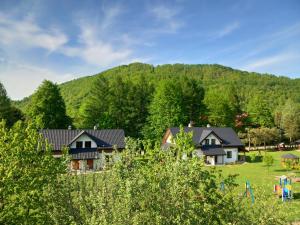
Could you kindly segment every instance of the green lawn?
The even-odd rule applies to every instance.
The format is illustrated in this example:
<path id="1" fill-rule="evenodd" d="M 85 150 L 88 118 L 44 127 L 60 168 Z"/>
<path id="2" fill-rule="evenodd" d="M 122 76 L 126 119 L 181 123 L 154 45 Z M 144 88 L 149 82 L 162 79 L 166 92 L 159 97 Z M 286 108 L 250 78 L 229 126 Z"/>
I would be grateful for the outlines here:
<path id="1" fill-rule="evenodd" d="M 287 175 L 285 176 L 294 175 L 300 178 L 300 170 L 292 170 L 288 171 L 281 166 L 280 159 L 281 155 L 285 154 L 290 153 L 300 156 L 300 151 L 284 151 L 280 152 L 267 152 L 275 158 L 274 164 L 270 168 L 269 173 L 267 168 L 263 162 L 256 162 L 246 163 L 239 165 L 228 165 L 220 167 L 224 175 L 233 174 L 239 174 L 237 181 L 240 187 L 242 193 L 246 180 L 249 180 L 254 190 L 254 197 L 259 194 L 255 190 L 261 188 L 267 191 L 273 192 L 273 184 L 279 184 L 279 179 L 276 178 L 276 176 Z M 296 183 L 292 183 L 292 188 L 294 195 L 294 199 L 289 202 L 285 202 L 282 204 L 286 204 L 285 210 L 292 216 L 288 219 L 291 221 L 300 221 L 300 182 Z M 258 154 L 257 152 L 253 153 L 248 153 L 248 155 L 253 154 Z M 262 150 L 262 156 L 264 153 Z"/>

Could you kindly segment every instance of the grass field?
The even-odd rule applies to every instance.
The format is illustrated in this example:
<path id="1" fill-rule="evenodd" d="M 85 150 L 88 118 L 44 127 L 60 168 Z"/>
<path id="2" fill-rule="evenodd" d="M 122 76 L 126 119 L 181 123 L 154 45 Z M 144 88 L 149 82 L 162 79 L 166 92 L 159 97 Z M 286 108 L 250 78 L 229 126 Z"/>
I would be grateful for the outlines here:
<path id="1" fill-rule="evenodd" d="M 279 184 L 279 179 L 275 177 L 283 175 L 290 176 L 290 175 L 300 177 L 300 170 L 291 170 L 287 171 L 286 169 L 282 167 L 280 161 L 283 154 L 291 153 L 300 156 L 300 151 L 284 151 L 280 152 L 268 152 L 268 154 L 271 154 L 275 160 L 273 165 L 269 169 L 265 166 L 263 162 L 247 162 L 243 164 L 237 165 L 233 165 L 219 166 L 224 175 L 233 174 L 239 174 L 237 181 L 240 186 L 241 192 L 245 185 L 246 180 L 250 181 L 252 187 L 254 191 L 254 197 L 259 194 L 254 190 L 261 188 L 267 191 L 273 192 L 273 184 Z M 300 182 L 296 183 L 292 183 L 292 189 L 294 194 L 294 198 L 292 201 L 281 203 L 286 205 L 285 209 L 290 215 L 289 221 L 300 221 Z M 256 152 L 252 152 L 245 155 L 255 154 L 259 154 Z M 263 151 L 261 155 L 264 155 Z M 281 201 L 280 199 L 277 201 Z"/>

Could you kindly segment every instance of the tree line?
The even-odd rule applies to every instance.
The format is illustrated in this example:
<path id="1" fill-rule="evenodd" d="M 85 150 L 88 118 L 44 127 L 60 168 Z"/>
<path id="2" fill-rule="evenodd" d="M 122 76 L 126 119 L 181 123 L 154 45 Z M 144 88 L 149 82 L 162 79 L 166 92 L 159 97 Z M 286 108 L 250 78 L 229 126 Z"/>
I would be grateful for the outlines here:
<path id="1" fill-rule="evenodd" d="M 66 128 L 71 124 L 77 128 L 93 128 L 96 124 L 97 128 L 123 128 L 127 136 L 159 140 L 167 128 L 173 126 L 186 125 L 192 120 L 195 126 L 204 126 L 208 124 L 213 126 L 230 127 L 234 128 L 244 140 L 246 144 L 250 141 L 252 145 L 268 144 L 272 141 L 282 141 L 286 139 L 291 142 L 299 138 L 300 128 L 300 111 L 299 107 L 300 95 L 298 91 L 300 86 L 299 80 L 292 80 L 287 78 L 268 75 L 261 75 L 234 70 L 230 68 L 214 65 L 166 65 L 154 67 L 146 64 L 135 63 L 130 65 L 117 67 L 95 76 L 83 78 L 58 86 L 46 80 L 33 95 L 17 105 L 21 106 L 27 118 L 39 120 L 42 127 L 49 128 Z M 261 132 L 259 128 L 271 130 L 267 132 Z M 272 139 L 268 138 L 270 132 L 273 132 Z M 263 136 L 262 141 L 256 137 Z"/>

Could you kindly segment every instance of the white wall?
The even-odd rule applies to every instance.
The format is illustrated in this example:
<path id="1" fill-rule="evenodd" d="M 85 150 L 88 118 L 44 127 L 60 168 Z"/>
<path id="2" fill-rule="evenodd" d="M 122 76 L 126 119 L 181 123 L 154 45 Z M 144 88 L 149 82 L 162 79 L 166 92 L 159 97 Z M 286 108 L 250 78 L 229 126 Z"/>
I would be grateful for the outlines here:
<path id="1" fill-rule="evenodd" d="M 227 158 L 227 155 L 224 155 L 224 163 L 229 163 L 236 162 L 238 159 L 238 149 L 236 148 L 224 148 L 225 153 L 227 154 L 228 151 L 232 151 L 232 158 Z"/>
<path id="2" fill-rule="evenodd" d="M 71 144 L 70 148 L 76 148 L 76 142 L 78 141 L 82 141 L 83 143 L 83 148 L 85 148 L 85 141 L 91 141 L 91 148 L 97 148 L 97 144 L 88 136 L 85 134 L 82 135 Z"/>
<path id="3" fill-rule="evenodd" d="M 172 143 L 172 135 L 170 133 L 166 141 L 166 143 Z"/>
<path id="4" fill-rule="evenodd" d="M 219 140 L 215 135 L 211 134 L 204 139 L 208 139 L 209 139 L 209 143 L 211 146 L 212 142 L 212 141 L 210 140 L 215 139 L 215 143 L 216 145 L 220 145 L 221 144 Z M 202 145 L 206 144 L 205 143 L 205 141 L 206 140 L 202 141 Z"/>
<path id="5" fill-rule="evenodd" d="M 214 156 L 207 156 L 207 161 L 208 161 L 210 165 L 215 165 L 215 160 Z"/>

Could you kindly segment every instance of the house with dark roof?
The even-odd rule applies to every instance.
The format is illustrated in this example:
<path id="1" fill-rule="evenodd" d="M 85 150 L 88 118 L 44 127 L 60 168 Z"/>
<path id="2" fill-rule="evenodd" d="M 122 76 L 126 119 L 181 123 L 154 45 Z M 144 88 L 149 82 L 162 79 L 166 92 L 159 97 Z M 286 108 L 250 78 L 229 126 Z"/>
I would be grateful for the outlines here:
<path id="1" fill-rule="evenodd" d="M 204 157 L 204 161 L 208 164 L 214 165 L 219 164 L 233 163 L 238 161 L 238 155 L 239 151 L 244 151 L 244 145 L 239 138 L 236 133 L 232 128 L 224 127 L 194 127 L 188 126 L 190 127 L 184 127 L 184 133 L 192 132 L 193 136 L 193 141 L 195 148 L 194 155 L 200 157 Z M 162 144 L 162 148 L 166 149 L 170 148 L 175 145 L 174 140 L 173 140 L 180 131 L 180 127 L 172 127 L 167 130 L 163 138 Z"/>
<path id="2" fill-rule="evenodd" d="M 48 140 L 49 144 L 51 144 L 53 148 L 53 153 L 54 157 L 61 157 L 63 148 L 68 148 L 71 160 L 71 164 L 70 166 L 71 170 L 79 170 L 83 171 L 90 170 L 100 170 L 106 165 L 112 161 L 112 154 L 115 149 L 120 151 L 125 148 L 125 135 L 123 129 L 111 129 L 103 130 L 91 129 L 85 130 L 63 129 L 45 129 L 40 131 L 44 138 Z"/>

